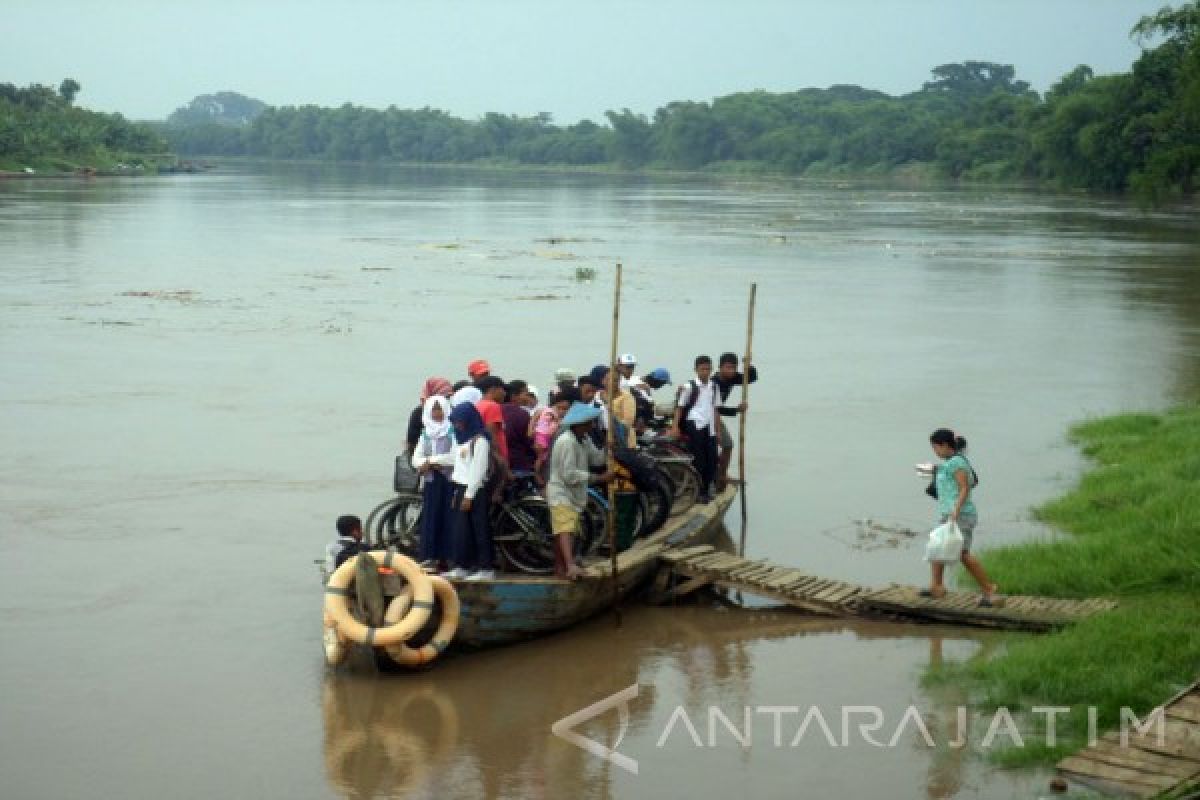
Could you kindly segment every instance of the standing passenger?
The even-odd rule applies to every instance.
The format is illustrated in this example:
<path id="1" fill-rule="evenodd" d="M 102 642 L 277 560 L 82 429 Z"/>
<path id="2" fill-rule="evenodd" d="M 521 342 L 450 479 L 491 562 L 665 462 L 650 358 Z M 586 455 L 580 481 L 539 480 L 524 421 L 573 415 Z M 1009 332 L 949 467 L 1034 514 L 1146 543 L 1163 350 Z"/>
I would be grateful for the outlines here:
<path id="1" fill-rule="evenodd" d="M 552 450 L 547 495 L 555 543 L 555 570 L 557 577 L 570 580 L 578 579 L 582 574 L 575 562 L 573 536 L 577 535 L 582 513 L 587 501 L 587 489 L 589 482 L 604 483 L 613 478 L 612 473 L 607 471 L 593 479 L 589 468 L 604 466 L 606 459 L 604 453 L 592 444 L 589 434 L 599 415 L 598 408 L 576 401 L 570 407 L 562 421 L 563 431 L 556 437 Z"/>
<path id="2" fill-rule="evenodd" d="M 520 380 L 514 380 L 507 385 L 507 401 L 501 407 L 508 457 L 509 469 L 517 476 L 532 476 L 536 456 L 529 433 L 530 423 L 530 414 L 527 410 L 530 400 L 527 384 Z"/>
<path id="3" fill-rule="evenodd" d="M 452 395 L 452 387 L 447 379 L 439 377 L 431 377 L 426 380 L 421 391 L 418 404 L 411 413 L 408 422 L 405 441 L 405 453 L 411 456 L 417 445 L 423 425 L 424 406 L 429 397 L 439 395 L 448 398 Z"/>
<path id="4" fill-rule="evenodd" d="M 424 427 L 411 461 L 422 478 L 422 510 L 420 543 L 418 557 L 424 568 L 445 572 L 452 554 L 451 497 L 452 493 L 451 476 L 456 461 L 454 428 L 449 419 L 450 411 L 449 401 L 438 394 L 426 400 L 423 417 Z"/>
<path id="5" fill-rule="evenodd" d="M 698 499 L 700 503 L 710 503 L 717 464 L 717 436 L 716 409 L 718 402 L 718 386 L 712 379 L 712 362 L 710 356 L 702 355 L 695 359 L 696 378 L 690 380 L 680 387 L 671 433 L 676 438 L 686 435 L 689 449 L 700 477 L 701 491 Z"/>
<path id="6" fill-rule="evenodd" d="M 544 409 L 531 423 L 533 427 L 533 444 L 536 455 L 534 472 L 538 486 L 545 486 L 548 478 L 548 466 L 551 450 L 560 428 L 561 421 L 573 403 L 579 400 L 578 392 L 573 388 L 559 390 L 552 404 Z"/>
<path id="7" fill-rule="evenodd" d="M 736 354 L 729 352 L 720 355 L 717 374 L 712 378 L 718 387 L 720 400 L 717 416 L 720 454 L 715 482 L 717 491 L 723 491 L 727 485 L 729 468 L 731 461 L 734 445 L 729 426 L 737 415 L 745 412 L 748 407 L 744 400 L 736 406 L 727 406 L 727 401 L 734 387 L 743 387 L 746 376 L 738 371 L 738 358 Z M 757 382 L 758 372 L 754 365 L 747 364 L 748 383 Z"/>
<path id="8" fill-rule="evenodd" d="M 493 543 L 490 528 L 490 497 L 484 488 L 488 475 L 490 444 L 489 437 L 479 413 L 473 405 L 464 403 L 451 410 L 450 419 L 455 431 L 455 459 L 451 480 L 453 485 L 451 503 L 454 520 L 454 537 L 453 560 L 456 567 L 445 574 L 449 579 L 488 580 L 494 579 L 493 562 Z"/>

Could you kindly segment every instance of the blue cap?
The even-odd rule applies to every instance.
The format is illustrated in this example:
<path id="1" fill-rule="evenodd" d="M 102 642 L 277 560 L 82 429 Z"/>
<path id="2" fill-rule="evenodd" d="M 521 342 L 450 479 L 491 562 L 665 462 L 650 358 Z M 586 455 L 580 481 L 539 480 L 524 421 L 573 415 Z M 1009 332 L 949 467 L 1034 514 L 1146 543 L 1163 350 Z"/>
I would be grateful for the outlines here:
<path id="1" fill-rule="evenodd" d="M 600 416 L 600 409 L 593 405 L 575 401 L 568 410 L 561 424 L 566 427 L 584 423 L 594 420 Z"/>
<path id="2" fill-rule="evenodd" d="M 672 384 L 669 371 L 667 369 L 659 367 L 651 371 L 647 376 L 663 384 Z"/>

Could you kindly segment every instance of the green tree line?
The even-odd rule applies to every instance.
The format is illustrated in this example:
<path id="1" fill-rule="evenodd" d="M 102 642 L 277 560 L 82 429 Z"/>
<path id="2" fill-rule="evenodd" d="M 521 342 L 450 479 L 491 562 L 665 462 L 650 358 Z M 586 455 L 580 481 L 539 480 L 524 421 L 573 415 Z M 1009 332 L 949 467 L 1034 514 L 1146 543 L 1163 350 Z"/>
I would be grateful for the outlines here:
<path id="1" fill-rule="evenodd" d="M 528 117 L 491 113 L 470 121 L 433 109 L 295 106 L 267 107 L 241 127 L 215 121 L 167 127 L 164 134 L 180 152 L 299 159 L 426 162 L 500 162 L 537 165 L 601 165 L 815 174 L 885 172 L 908 166 L 929 167 L 951 178 L 1050 181 L 1066 186 L 1118 192 L 1132 189 L 1152 199 L 1194 194 L 1200 174 L 1200 0 L 1142 18 L 1131 30 L 1144 49 L 1129 73 L 1098 76 L 1086 65 L 1077 66 L 1041 95 L 1016 77 L 1013 66 L 977 61 L 940 65 L 920 89 L 898 97 L 852 85 L 778 93 L 759 91 L 732 94 L 707 102 L 672 102 L 648 117 L 626 109 L 606 112 L 604 125 L 588 120 L 567 126 L 554 125 L 547 114 Z"/>
<path id="2" fill-rule="evenodd" d="M 119 162 L 142 164 L 146 156 L 164 154 L 168 148 L 166 141 L 150 126 L 131 122 L 120 115 L 87 110 L 76 106 L 75 99 L 82 87 L 76 80 L 68 78 L 56 90 L 48 86 L 35 84 L 22 88 L 9 83 L 0 83 L 0 169 L 45 168 L 63 170 L 84 166 L 109 167 Z"/>

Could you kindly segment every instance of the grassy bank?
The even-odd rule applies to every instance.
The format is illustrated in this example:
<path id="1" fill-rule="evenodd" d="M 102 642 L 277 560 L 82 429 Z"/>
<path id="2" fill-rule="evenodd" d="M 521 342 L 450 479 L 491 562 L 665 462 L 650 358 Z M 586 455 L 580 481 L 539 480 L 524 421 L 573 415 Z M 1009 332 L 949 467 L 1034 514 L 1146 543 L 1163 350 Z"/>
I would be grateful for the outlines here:
<path id="1" fill-rule="evenodd" d="M 1086 422 L 1071 429 L 1071 438 L 1096 463 L 1071 493 L 1037 510 L 1039 518 L 1073 535 L 1058 541 L 1030 543 L 986 551 L 981 558 L 1004 592 L 1067 597 L 1109 596 L 1119 599 L 1120 608 L 1051 635 L 1014 637 L 1003 655 L 989 661 L 949 667 L 928 676 L 930 681 L 963 681 L 980 692 L 982 706 L 1029 710 L 1035 706 L 1072 706 L 1071 715 L 1059 718 L 1057 747 L 1013 748 L 998 755 L 1000 761 L 1011 764 L 1049 763 L 1087 744 L 1087 706 L 1098 706 L 1100 731 L 1119 726 L 1122 706 L 1143 715 L 1200 674 L 1200 406 L 1190 406 L 1161 415 L 1128 414 Z"/>

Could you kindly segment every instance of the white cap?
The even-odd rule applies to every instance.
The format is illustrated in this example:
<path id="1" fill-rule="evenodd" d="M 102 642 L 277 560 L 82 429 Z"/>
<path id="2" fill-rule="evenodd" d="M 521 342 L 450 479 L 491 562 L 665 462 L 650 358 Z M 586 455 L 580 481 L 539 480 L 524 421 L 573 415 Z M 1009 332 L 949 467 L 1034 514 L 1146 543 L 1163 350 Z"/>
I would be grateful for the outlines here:
<path id="1" fill-rule="evenodd" d="M 630 353 L 626 353 L 619 356 L 617 363 L 624 366 L 626 365 L 631 366 L 638 364 L 636 356 Z"/>

